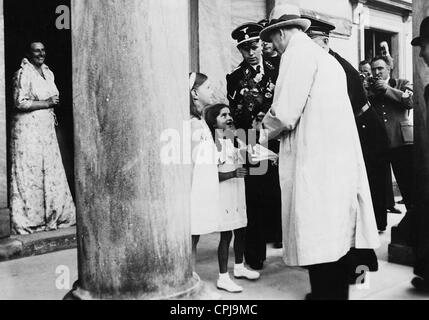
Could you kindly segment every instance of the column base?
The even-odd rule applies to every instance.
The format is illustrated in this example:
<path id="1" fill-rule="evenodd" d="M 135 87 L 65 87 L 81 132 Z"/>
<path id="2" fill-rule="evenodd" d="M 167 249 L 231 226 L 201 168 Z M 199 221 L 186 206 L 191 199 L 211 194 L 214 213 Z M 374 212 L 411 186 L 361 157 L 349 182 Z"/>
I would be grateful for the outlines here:
<path id="1" fill-rule="evenodd" d="M 136 298 L 132 300 L 199 300 L 219 300 L 220 295 L 216 294 L 205 282 L 200 279 L 198 275 L 194 274 L 193 280 L 194 284 L 191 288 L 181 292 L 175 293 L 165 297 L 148 297 Z M 79 287 L 78 282 L 76 282 L 72 289 L 64 298 L 64 300 L 101 300 L 94 297 L 89 291 L 83 290 Z"/>
<path id="2" fill-rule="evenodd" d="M 10 210 L 7 208 L 3 209 L 0 209 L 0 239 L 2 239 L 10 237 L 11 234 Z"/>

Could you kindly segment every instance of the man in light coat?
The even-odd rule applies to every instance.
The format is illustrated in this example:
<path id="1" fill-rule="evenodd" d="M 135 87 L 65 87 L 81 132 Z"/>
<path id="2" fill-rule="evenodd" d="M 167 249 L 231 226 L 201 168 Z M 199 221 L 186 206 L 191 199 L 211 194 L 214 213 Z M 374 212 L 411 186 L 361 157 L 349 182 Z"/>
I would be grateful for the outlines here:
<path id="1" fill-rule="evenodd" d="M 288 5 L 275 7 L 271 15 L 270 22 L 261 34 L 262 41 L 271 41 L 282 57 L 276 91 L 272 107 L 263 120 L 267 139 L 281 138 L 281 145 L 279 165 L 282 194 L 282 208 L 284 251 L 284 260 L 287 265 L 308 267 L 313 299 L 348 299 L 349 286 L 347 276 L 346 257 L 351 248 L 372 249 L 379 247 L 379 239 L 366 172 L 358 135 L 347 89 L 346 75 L 340 64 L 330 55 L 314 42 L 304 33 L 310 26 L 310 20 L 300 18 L 299 7 Z"/>

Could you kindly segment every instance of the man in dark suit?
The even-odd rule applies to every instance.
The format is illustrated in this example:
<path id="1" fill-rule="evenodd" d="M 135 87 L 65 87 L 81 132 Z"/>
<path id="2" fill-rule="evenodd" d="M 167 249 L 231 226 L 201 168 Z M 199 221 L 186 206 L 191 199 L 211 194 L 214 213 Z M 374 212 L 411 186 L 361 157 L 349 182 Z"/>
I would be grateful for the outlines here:
<path id="1" fill-rule="evenodd" d="M 375 109 L 382 120 L 386 129 L 389 143 L 389 148 L 387 154 L 387 158 L 391 165 L 406 206 L 409 211 L 412 207 L 414 202 L 414 195 L 413 136 L 413 124 L 410 119 L 410 113 L 413 107 L 413 91 L 412 86 L 408 80 L 390 78 L 391 69 L 388 58 L 384 56 L 378 56 L 372 60 L 371 65 L 374 79 L 370 83 L 368 90 L 370 103 Z"/>
<path id="2" fill-rule="evenodd" d="M 388 164 L 386 179 L 386 208 L 388 213 L 399 214 L 403 213 L 396 207 L 392 183 L 392 178 L 391 169 Z M 365 87 L 366 88 L 369 86 L 368 81 L 372 79 L 372 74 L 371 63 L 366 60 L 359 62 L 359 71 Z M 387 215 L 382 214 L 379 218 L 381 225 L 387 225 Z"/>
<path id="3" fill-rule="evenodd" d="M 258 140 L 259 130 L 266 112 L 270 109 L 274 94 L 275 84 L 278 76 L 279 64 L 280 59 L 264 59 L 262 55 L 262 45 L 259 35 L 264 26 L 257 23 L 247 23 L 235 29 L 232 33 L 232 38 L 237 41 L 237 47 L 243 57 L 243 61 L 231 74 L 227 75 L 227 93 L 231 111 L 237 129 L 245 130 L 248 144 L 255 144 Z M 280 242 L 277 247 L 281 246 L 282 237 L 281 230 L 281 193 L 277 165 L 268 160 L 263 163 L 250 163 L 249 167 L 254 169 L 261 168 L 267 168 L 262 172 L 253 175 L 251 169 L 246 181 L 246 199 L 248 222 L 246 237 L 245 259 L 248 265 L 255 270 L 263 269 L 263 264 L 266 259 L 266 241 Z M 273 152 L 278 153 L 279 147 L 279 141 L 272 141 L 268 146 Z M 267 234 L 271 236 L 270 240 Z"/>
<path id="4" fill-rule="evenodd" d="M 335 29 L 334 25 L 327 21 L 304 15 L 303 17 L 309 19 L 312 24 L 306 33 L 309 37 L 332 55 L 339 63 L 345 71 L 347 82 L 348 93 L 355 116 L 367 171 L 376 218 L 381 215 L 386 214 L 385 195 L 385 178 L 387 163 L 382 156 L 387 148 L 387 136 L 383 125 L 374 109 L 369 106 L 362 79 L 359 72 L 346 60 L 330 48 L 330 34 Z M 355 283 L 355 281 L 360 275 L 355 272 L 360 265 L 366 265 L 370 271 L 378 271 L 378 263 L 374 250 L 358 250 L 354 249 L 348 254 L 347 258 L 350 268 L 350 284 Z"/>

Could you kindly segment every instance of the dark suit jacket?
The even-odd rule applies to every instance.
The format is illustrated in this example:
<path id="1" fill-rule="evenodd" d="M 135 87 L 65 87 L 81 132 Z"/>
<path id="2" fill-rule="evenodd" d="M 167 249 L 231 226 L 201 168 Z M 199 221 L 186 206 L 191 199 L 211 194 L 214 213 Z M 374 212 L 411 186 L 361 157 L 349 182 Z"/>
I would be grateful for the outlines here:
<path id="1" fill-rule="evenodd" d="M 392 149 L 406 145 L 413 144 L 412 137 L 410 141 L 410 133 L 412 133 L 412 124 L 409 119 L 410 111 L 413 107 L 412 86 L 408 80 L 398 79 L 391 79 L 389 82 L 389 86 L 385 94 L 374 95 L 370 95 L 369 98 L 371 105 L 373 106 L 384 123 L 389 140 L 389 148 Z M 406 91 L 412 92 L 407 96 L 403 96 Z"/>
<path id="2" fill-rule="evenodd" d="M 358 114 L 362 108 L 368 103 L 368 101 L 363 85 L 359 72 L 346 60 L 334 51 L 330 50 L 329 52 L 340 64 L 343 68 L 346 74 L 347 80 L 348 94 L 350 98 L 354 114 Z"/>
<path id="3" fill-rule="evenodd" d="M 360 139 L 363 153 L 366 160 L 372 156 L 377 156 L 387 150 L 388 144 L 388 138 L 383 124 L 374 109 L 371 108 L 356 119 Z M 368 99 L 359 73 L 349 62 L 333 51 L 331 49 L 329 52 L 340 64 L 344 69 L 347 79 L 348 94 L 351 102 L 354 114 L 357 115 L 368 102 Z M 370 164 L 366 161 L 368 166 Z"/>

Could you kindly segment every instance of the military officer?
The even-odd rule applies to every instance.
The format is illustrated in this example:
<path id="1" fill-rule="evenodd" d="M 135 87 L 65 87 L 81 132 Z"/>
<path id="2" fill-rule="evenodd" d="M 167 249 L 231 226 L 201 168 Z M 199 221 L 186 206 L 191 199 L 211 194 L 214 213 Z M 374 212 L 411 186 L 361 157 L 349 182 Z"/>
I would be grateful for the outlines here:
<path id="1" fill-rule="evenodd" d="M 237 129 L 245 129 L 249 144 L 255 144 L 258 140 L 260 126 L 266 112 L 270 109 L 274 94 L 275 84 L 277 80 L 280 60 L 263 59 L 262 43 L 259 37 L 260 32 L 264 27 L 258 23 L 249 22 L 240 26 L 232 32 L 232 38 L 237 41 L 237 47 L 243 57 L 243 61 L 231 74 L 227 75 L 227 90 L 230 107 Z M 246 181 L 246 200 L 248 220 L 245 255 L 246 261 L 251 268 L 258 270 L 263 269 L 263 264 L 266 259 L 266 242 L 274 242 L 277 248 L 281 247 L 282 232 L 281 227 L 281 194 L 278 171 L 278 165 L 268 160 L 264 163 L 250 163 L 249 167 L 267 168 L 264 173 L 250 174 Z M 272 141 L 267 147 L 277 154 L 279 150 L 279 141 Z"/>
<path id="2" fill-rule="evenodd" d="M 276 81 L 278 76 L 279 62 L 275 63 L 263 58 L 262 53 L 262 43 L 259 38 L 259 34 L 263 27 L 257 23 L 247 23 L 235 29 L 232 33 L 232 38 L 237 41 L 237 47 L 243 57 L 243 61 L 231 74 L 227 75 L 227 86 L 228 98 L 237 128 L 248 129 L 253 128 L 253 122 L 261 112 L 265 114 L 271 105 Z"/>

